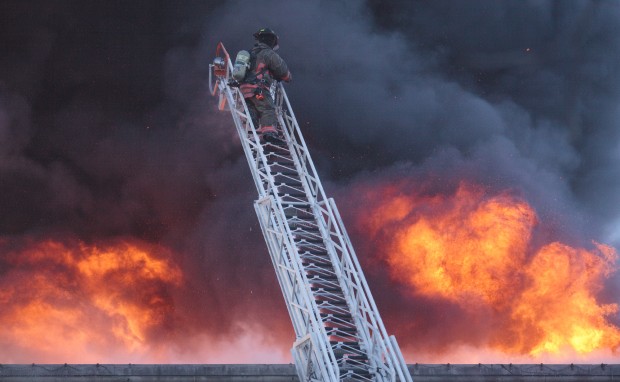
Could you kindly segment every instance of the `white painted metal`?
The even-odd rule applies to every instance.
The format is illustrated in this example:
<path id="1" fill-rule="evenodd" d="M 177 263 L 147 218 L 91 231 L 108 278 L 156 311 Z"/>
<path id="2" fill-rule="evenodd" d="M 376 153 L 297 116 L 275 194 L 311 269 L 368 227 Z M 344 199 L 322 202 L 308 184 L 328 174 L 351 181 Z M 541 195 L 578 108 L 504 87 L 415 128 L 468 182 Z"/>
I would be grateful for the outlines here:
<path id="1" fill-rule="evenodd" d="M 262 142 L 251 119 L 245 102 L 238 88 L 229 86 L 232 63 L 224 47 L 220 42 L 209 73 L 210 89 L 213 95 L 219 97 L 219 110 L 230 110 L 258 192 L 255 208 L 296 334 L 292 354 L 301 381 L 393 381 L 410 382 L 411 378 L 395 338 L 388 336 L 334 201 L 326 196 L 284 88 L 280 83 L 272 88 L 280 127 L 286 143 L 279 145 Z"/>

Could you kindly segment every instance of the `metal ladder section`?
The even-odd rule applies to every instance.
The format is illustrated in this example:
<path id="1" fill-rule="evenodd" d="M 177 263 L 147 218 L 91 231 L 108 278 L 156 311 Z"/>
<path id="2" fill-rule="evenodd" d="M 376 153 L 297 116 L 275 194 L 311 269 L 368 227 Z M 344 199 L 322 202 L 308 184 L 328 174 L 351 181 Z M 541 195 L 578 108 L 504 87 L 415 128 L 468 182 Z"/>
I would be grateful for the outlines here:
<path id="1" fill-rule="evenodd" d="M 279 144 L 261 142 L 239 89 L 228 85 L 233 63 L 221 42 L 217 48 L 214 63 L 210 65 L 209 82 L 212 95 L 219 97 L 219 110 L 230 110 L 258 192 L 255 208 L 296 334 L 296 340 L 291 351 L 300 381 L 392 381 L 411 382 L 412 380 L 395 338 L 388 336 L 334 201 L 326 196 L 284 89 L 280 83 L 272 88 L 279 124 L 286 142 Z"/>

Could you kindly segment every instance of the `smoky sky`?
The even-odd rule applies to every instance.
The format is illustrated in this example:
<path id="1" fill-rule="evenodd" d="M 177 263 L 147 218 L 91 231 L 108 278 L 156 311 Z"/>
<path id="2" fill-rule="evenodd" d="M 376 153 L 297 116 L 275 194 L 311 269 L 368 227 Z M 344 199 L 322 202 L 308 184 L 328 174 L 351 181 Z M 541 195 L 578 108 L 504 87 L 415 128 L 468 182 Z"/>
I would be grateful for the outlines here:
<path id="1" fill-rule="evenodd" d="M 620 128 L 620 6 L 614 1 L 285 1 L 26 1 L 1 1 L 0 7 L 0 239 L 17 242 L 32 237 L 71 237 L 88 242 L 127 237 L 172 247 L 191 285 L 178 298 L 177 312 L 186 308 L 186 330 L 225 334 L 252 312 L 279 327 L 286 327 L 288 320 L 252 205 L 256 193 L 229 114 L 219 112 L 208 90 L 208 68 L 219 40 L 232 52 L 251 47 L 253 31 L 268 25 L 280 35 L 280 55 L 287 61 L 294 79 L 286 88 L 325 186 L 338 199 L 356 200 L 354 184 L 382 179 L 388 174 L 422 180 L 435 179 L 438 188 L 449 188 L 464 178 L 498 191 L 509 189 L 521 194 L 554 229 L 556 237 L 578 246 L 593 240 L 620 246 Z M 383 275 L 369 273 L 390 323 L 399 321 L 399 314 L 415 315 L 414 306 L 387 298 L 397 293 Z M 373 262 L 353 224 L 351 235 L 363 245 L 356 249 L 364 264 Z M 342 203 L 346 219 L 356 219 L 356 203 Z M 424 311 L 430 316 L 451 309 L 437 304 Z M 476 343 L 475 335 L 470 332 L 461 342 Z M 454 332 L 468 332 L 454 325 Z"/>

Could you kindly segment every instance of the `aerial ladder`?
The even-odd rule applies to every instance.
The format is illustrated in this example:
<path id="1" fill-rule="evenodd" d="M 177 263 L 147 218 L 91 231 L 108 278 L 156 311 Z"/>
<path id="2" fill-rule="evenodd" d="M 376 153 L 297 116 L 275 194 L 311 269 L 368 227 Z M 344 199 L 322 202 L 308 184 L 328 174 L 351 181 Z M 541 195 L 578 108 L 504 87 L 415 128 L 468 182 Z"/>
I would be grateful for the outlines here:
<path id="1" fill-rule="evenodd" d="M 283 138 L 282 142 L 263 142 L 258 134 L 239 88 L 231 85 L 232 62 L 223 44 L 219 43 L 216 50 L 216 56 L 209 68 L 209 83 L 211 94 L 219 98 L 218 109 L 230 110 L 258 192 L 258 198 L 254 204 L 258 218 L 295 332 L 296 339 L 291 350 L 299 379 L 303 382 L 388 381 L 412 382 L 411 377 L 394 336 L 388 336 L 342 220 L 334 201 L 326 196 L 282 83 L 275 83 L 271 89 L 279 125 Z"/>

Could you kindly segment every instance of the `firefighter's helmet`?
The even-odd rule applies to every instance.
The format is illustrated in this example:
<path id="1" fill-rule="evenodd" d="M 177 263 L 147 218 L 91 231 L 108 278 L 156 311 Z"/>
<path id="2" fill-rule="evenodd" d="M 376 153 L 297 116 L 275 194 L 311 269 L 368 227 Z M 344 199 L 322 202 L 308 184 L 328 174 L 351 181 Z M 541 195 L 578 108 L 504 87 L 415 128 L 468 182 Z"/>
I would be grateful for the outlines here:
<path id="1" fill-rule="evenodd" d="M 266 44 L 275 50 L 278 46 L 279 39 L 276 33 L 272 29 L 268 28 L 262 28 L 253 35 L 257 41 L 261 42 Z"/>

